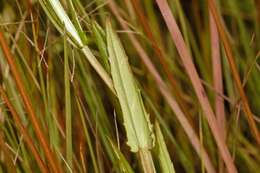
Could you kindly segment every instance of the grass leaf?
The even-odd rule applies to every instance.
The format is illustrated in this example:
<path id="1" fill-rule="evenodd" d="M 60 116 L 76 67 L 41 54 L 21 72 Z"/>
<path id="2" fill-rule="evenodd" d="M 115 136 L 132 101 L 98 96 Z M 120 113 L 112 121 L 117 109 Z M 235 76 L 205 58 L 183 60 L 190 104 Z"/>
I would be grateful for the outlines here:
<path id="1" fill-rule="evenodd" d="M 162 172 L 163 173 L 175 173 L 174 167 L 172 162 L 171 161 L 170 156 L 168 152 L 167 147 L 164 140 L 160 127 L 158 122 L 156 122 L 155 125 L 156 140 L 156 144 L 158 149 L 157 154 L 158 154 L 157 156 L 159 159 Z"/>
<path id="2" fill-rule="evenodd" d="M 127 143 L 130 147 L 132 152 L 137 152 L 141 149 L 149 149 L 153 147 L 154 143 L 154 138 L 152 130 L 152 126 L 150 122 L 149 117 L 145 110 L 140 94 L 138 90 L 132 73 L 130 69 L 130 65 L 128 63 L 128 59 L 124 50 L 116 34 L 113 30 L 111 24 L 108 22 L 106 27 L 107 31 L 107 42 L 109 57 L 111 68 L 111 72 L 114 84 L 115 89 L 118 96 L 119 100 L 122 110 L 124 119 L 124 123 L 127 135 L 128 142 Z"/>

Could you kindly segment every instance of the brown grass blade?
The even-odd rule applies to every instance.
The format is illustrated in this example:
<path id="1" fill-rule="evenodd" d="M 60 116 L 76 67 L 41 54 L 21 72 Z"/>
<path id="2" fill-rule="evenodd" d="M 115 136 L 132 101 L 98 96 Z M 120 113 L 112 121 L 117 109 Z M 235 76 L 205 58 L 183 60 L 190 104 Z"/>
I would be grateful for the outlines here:
<path id="1" fill-rule="evenodd" d="M 156 0 L 158 6 L 169 30 L 178 52 L 183 63 L 185 69 L 191 81 L 194 88 L 196 94 L 203 110 L 206 118 L 211 129 L 213 135 L 222 157 L 226 164 L 227 168 L 230 173 L 236 173 L 237 171 L 232 159 L 232 158 L 225 143 L 224 138 L 219 128 L 219 126 L 215 116 L 211 107 L 207 96 L 203 87 L 196 69 L 191 57 L 178 26 L 173 15 L 172 16 L 171 9 L 170 9 L 166 0 Z"/>
<path id="2" fill-rule="evenodd" d="M 0 86 L 0 95 L 2 95 L 3 100 L 11 113 L 12 116 L 19 129 L 21 134 L 24 136 L 25 142 L 26 142 L 28 147 L 31 151 L 42 173 L 48 173 L 48 169 L 43 161 L 40 156 L 39 153 L 36 148 L 31 137 L 30 136 L 24 125 L 23 125 L 21 120 L 19 116 L 8 98 L 2 86 Z"/>
<path id="3" fill-rule="evenodd" d="M 2 32 L 0 32 L 0 44 L 2 48 L 3 52 L 8 63 L 13 76 L 17 86 L 17 88 L 21 95 L 26 110 L 28 114 L 32 124 L 37 137 L 40 142 L 45 153 L 45 154 L 50 166 L 54 173 L 59 173 L 63 172 L 56 158 L 51 150 L 49 145 L 43 133 L 41 132 L 43 131 L 33 109 L 33 107 L 28 95 L 27 94 L 22 81 L 19 75 L 19 73 L 17 69 L 15 64 L 13 55 L 11 53 L 6 41 Z"/>
<path id="4" fill-rule="evenodd" d="M 224 101 L 223 97 L 220 96 L 223 95 L 223 87 L 222 68 L 221 64 L 220 47 L 219 38 L 215 22 L 214 21 L 212 14 L 210 12 L 210 25 L 211 45 L 211 54 L 212 62 L 213 74 L 213 78 L 214 88 L 216 92 L 215 97 L 215 112 L 217 120 L 219 124 L 220 130 L 221 130 L 224 137 L 226 136 L 226 122 L 224 106 Z"/>
<path id="5" fill-rule="evenodd" d="M 128 33 L 128 36 L 131 42 L 138 53 L 141 59 L 153 77 L 157 85 L 160 92 L 168 103 L 182 126 L 190 141 L 193 147 L 199 156 L 200 156 L 204 163 L 207 171 L 210 173 L 214 173 L 216 172 L 214 167 L 207 153 L 204 149 L 200 144 L 199 139 L 196 133 L 192 127 L 177 103 L 166 85 L 162 79 L 143 48 L 142 47 L 134 35 Z M 122 18 L 120 14 L 116 5 L 113 0 L 109 0 L 108 4 L 111 10 L 119 22 L 121 26 L 124 30 L 129 30 L 129 28 Z"/>
<path id="6" fill-rule="evenodd" d="M 215 91 L 215 112 L 218 123 L 223 136 L 225 140 L 226 138 L 226 120 L 225 116 L 224 99 L 222 96 L 224 94 L 223 91 L 223 86 L 222 69 L 220 52 L 220 48 L 219 37 L 215 22 L 214 21 L 212 14 L 210 12 L 210 17 L 209 22 L 210 26 L 211 46 L 211 56 L 212 60 L 213 76 L 213 83 Z M 223 165 L 224 167 L 223 161 L 219 160 L 219 171 L 223 173 Z"/>
<path id="7" fill-rule="evenodd" d="M 208 0 L 208 2 L 209 8 L 213 16 L 216 23 L 217 28 L 220 35 L 221 40 L 223 44 L 226 54 L 230 67 L 234 80 L 241 98 L 243 104 L 243 108 L 246 115 L 247 121 L 248 121 L 251 132 L 255 138 L 255 139 L 259 146 L 260 146 L 260 135 L 256 125 L 255 121 L 253 117 L 253 113 L 251 111 L 246 95 L 243 89 L 242 83 L 240 79 L 239 75 L 234 59 L 235 59 L 232 52 L 231 45 L 227 36 L 224 28 L 224 24 L 221 22 L 221 18 L 217 11 L 216 5 L 215 4 L 213 0 Z"/>

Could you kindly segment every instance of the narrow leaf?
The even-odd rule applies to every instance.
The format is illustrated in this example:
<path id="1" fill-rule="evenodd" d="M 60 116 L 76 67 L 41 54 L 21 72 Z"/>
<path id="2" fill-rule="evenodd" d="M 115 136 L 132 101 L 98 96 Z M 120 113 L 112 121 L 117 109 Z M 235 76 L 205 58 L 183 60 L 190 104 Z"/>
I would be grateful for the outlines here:
<path id="1" fill-rule="evenodd" d="M 67 34 L 68 34 L 69 40 L 75 46 L 79 47 L 89 62 L 96 71 L 104 81 L 114 94 L 114 90 L 111 78 L 110 77 L 103 67 L 95 57 L 92 52 L 87 45 L 85 45 L 87 39 L 83 32 L 79 22 L 77 18 L 74 13 L 74 20 L 76 24 L 76 26 L 75 26 L 66 13 L 60 2 L 57 0 L 39 0 L 40 3 L 45 12 L 53 23 L 60 33 L 64 33 L 64 26 Z M 74 9 L 73 4 L 69 4 L 71 5 L 72 12 Z"/>
<path id="2" fill-rule="evenodd" d="M 112 149 L 115 154 L 118 161 L 118 166 L 119 164 L 120 170 L 124 173 L 134 173 L 130 165 L 126 159 L 125 158 L 121 151 L 116 147 L 110 139 L 107 140 L 110 142 Z"/>
<path id="3" fill-rule="evenodd" d="M 149 149 L 153 147 L 154 143 L 154 136 L 152 130 L 152 126 L 149 120 L 149 117 L 145 110 L 140 94 L 138 90 L 132 73 L 131 72 L 130 67 L 128 63 L 127 56 L 120 42 L 118 37 L 113 30 L 111 24 L 107 21 L 107 41 L 108 51 L 111 68 L 111 72 L 114 85 L 123 113 L 124 123 L 127 135 L 128 142 L 127 143 L 130 147 L 132 152 L 137 152 L 141 149 Z"/>
<path id="4" fill-rule="evenodd" d="M 106 70 L 106 71 L 110 71 L 110 66 L 108 61 L 107 48 L 106 49 L 105 35 L 103 38 L 102 30 L 101 30 L 99 25 L 97 24 L 99 23 L 93 22 L 92 27 L 92 32 L 96 42 L 98 49 L 100 53 L 101 59 L 100 57 L 102 64 Z"/>
<path id="5" fill-rule="evenodd" d="M 168 152 L 167 147 L 164 140 L 161 130 L 159 126 L 158 122 L 156 122 L 155 127 L 156 138 L 157 156 L 159 159 L 161 169 L 162 173 L 175 173 L 174 167 L 172 162 L 171 161 L 170 156 Z"/>
<path id="6" fill-rule="evenodd" d="M 60 2 L 57 0 L 42 0 L 38 1 L 40 2 L 43 8 L 48 15 L 52 20 L 53 21 L 57 21 L 52 23 L 56 24 L 56 26 L 58 30 L 62 33 L 63 32 L 62 28 L 64 28 L 59 24 L 63 24 L 65 27 L 68 33 L 72 38 L 74 42 L 72 43 L 77 43 L 75 44 L 81 47 L 83 46 L 83 43 L 77 30 L 66 13 Z M 54 20 L 55 19 L 57 20 Z"/>
<path id="7" fill-rule="evenodd" d="M 72 157 L 73 153 L 72 144 L 72 122 L 71 105 L 71 101 L 70 84 L 70 80 L 69 73 L 70 75 L 69 68 L 69 59 L 67 50 L 68 46 L 67 47 L 66 32 L 64 35 L 64 77 L 65 95 L 65 106 L 66 124 L 66 153 L 68 165 L 72 168 Z"/>

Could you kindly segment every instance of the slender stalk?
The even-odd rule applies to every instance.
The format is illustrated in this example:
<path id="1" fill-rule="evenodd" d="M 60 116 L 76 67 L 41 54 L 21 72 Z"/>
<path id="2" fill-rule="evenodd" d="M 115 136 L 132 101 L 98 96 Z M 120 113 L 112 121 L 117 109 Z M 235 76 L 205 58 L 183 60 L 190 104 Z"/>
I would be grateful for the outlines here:
<path id="1" fill-rule="evenodd" d="M 66 34 L 64 34 L 64 74 L 65 92 L 65 107 L 66 125 L 66 152 L 67 162 L 71 169 L 72 169 L 73 165 L 72 164 L 73 151 L 72 142 L 72 127 L 71 102 L 70 85 L 70 81 L 69 62 L 67 48 L 67 41 Z"/>
<path id="2" fill-rule="evenodd" d="M 140 151 L 139 149 L 139 153 L 138 151 L 141 161 L 141 162 L 143 169 L 144 173 L 156 173 L 156 172 L 153 161 L 151 153 L 149 150 L 141 149 Z"/>
<path id="3" fill-rule="evenodd" d="M 219 35 L 211 12 L 210 13 L 210 17 L 209 21 L 210 25 L 211 47 L 212 69 L 213 67 L 213 81 L 215 92 L 215 112 L 218 123 L 223 136 L 225 140 L 226 138 L 226 120 L 225 116 L 224 99 L 224 98 L 220 96 L 223 95 L 223 86 L 222 69 L 220 51 Z M 223 172 L 223 166 L 224 166 L 223 162 L 220 158 L 219 161 L 219 166 L 220 172 Z"/>
<path id="4" fill-rule="evenodd" d="M 109 88 L 115 95 L 115 92 L 112 80 L 111 78 L 94 56 L 90 49 L 86 46 L 81 49 L 83 53 L 88 60 L 89 62 L 92 66 L 97 72 Z"/>
<path id="5" fill-rule="evenodd" d="M 222 72 L 221 61 L 220 50 L 219 37 L 217 31 L 216 25 L 213 19 L 213 17 L 211 13 L 210 14 L 210 24 L 211 44 L 211 51 L 213 72 L 214 88 L 216 92 L 215 97 L 215 112 L 219 126 L 222 131 L 224 138 L 226 135 L 226 126 L 225 128 L 226 122 L 224 106 L 224 101 L 223 97 L 220 96 L 223 95 L 223 85 Z"/>
<path id="6" fill-rule="evenodd" d="M 169 154 L 164 138 L 158 122 L 156 120 L 155 124 L 156 138 L 156 146 L 157 150 L 156 155 L 157 153 L 157 157 L 159 160 L 160 166 L 163 173 L 175 173 L 175 170 Z"/>
<path id="7" fill-rule="evenodd" d="M 78 97 L 76 101 L 78 109 L 79 109 L 79 113 L 82 123 L 83 129 L 86 139 L 89 149 L 91 159 L 92 159 L 94 170 L 95 173 L 98 173 L 98 168 L 95 155 L 93 150 L 93 146 L 92 145 L 90 136 L 88 131 L 86 121 L 85 123 L 84 115 L 83 111 L 81 107 L 82 107 L 82 102 L 79 97 Z"/>

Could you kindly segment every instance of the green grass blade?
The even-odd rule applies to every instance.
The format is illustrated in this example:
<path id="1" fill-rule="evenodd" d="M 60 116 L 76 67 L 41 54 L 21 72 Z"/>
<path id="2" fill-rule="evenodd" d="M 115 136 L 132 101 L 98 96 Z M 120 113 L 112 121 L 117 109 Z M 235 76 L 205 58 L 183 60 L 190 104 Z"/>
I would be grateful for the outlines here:
<path id="1" fill-rule="evenodd" d="M 76 26 L 74 26 L 74 25 L 66 13 L 64 9 L 58 0 L 39 0 L 40 3 L 45 12 L 53 23 L 60 33 L 63 33 L 64 29 L 63 28 L 65 27 L 66 32 L 71 43 L 77 47 L 80 48 L 83 53 L 93 67 L 104 81 L 111 90 L 113 93 L 114 91 L 112 81 L 109 75 L 104 69 L 97 59 L 95 57 L 89 47 L 83 44 L 86 42 L 86 38 L 87 37 L 83 36 L 83 32 L 75 15 L 74 13 L 74 22 L 76 19 Z M 71 7 L 72 9 L 73 11 L 73 7 Z"/>
<path id="2" fill-rule="evenodd" d="M 72 122 L 71 107 L 71 103 L 70 84 L 70 79 L 69 64 L 67 48 L 68 48 L 67 46 L 66 33 L 64 36 L 64 74 L 65 92 L 65 107 L 66 125 L 66 153 L 67 161 L 68 165 L 72 168 L 73 149 L 72 148 Z"/>
<path id="3" fill-rule="evenodd" d="M 132 73 L 129 66 L 126 54 L 117 36 L 113 30 L 111 25 L 108 21 L 107 26 L 107 42 L 109 57 L 111 68 L 111 72 L 114 84 L 115 89 L 117 93 L 122 110 L 124 119 L 124 125 L 126 130 L 128 142 L 127 143 L 131 149 L 132 152 L 137 152 L 141 149 L 151 149 L 154 144 L 154 138 L 152 130 L 152 126 L 149 120 L 148 114 L 146 113 L 140 94 L 138 90 Z"/>
<path id="4" fill-rule="evenodd" d="M 112 141 L 108 139 L 109 143 L 110 142 L 112 149 L 115 154 L 118 161 L 119 166 L 121 171 L 124 173 L 134 173 L 134 172 L 128 162 L 125 158 L 124 156 L 118 148 L 114 145 Z"/>
<path id="5" fill-rule="evenodd" d="M 159 158 L 161 170 L 162 170 L 162 173 L 175 173 L 174 167 L 167 149 L 167 147 L 164 140 L 160 127 L 157 121 L 155 124 L 156 141 L 157 151 L 157 157 Z"/>

